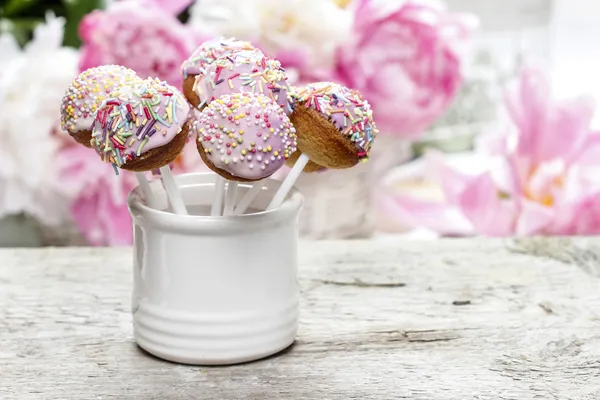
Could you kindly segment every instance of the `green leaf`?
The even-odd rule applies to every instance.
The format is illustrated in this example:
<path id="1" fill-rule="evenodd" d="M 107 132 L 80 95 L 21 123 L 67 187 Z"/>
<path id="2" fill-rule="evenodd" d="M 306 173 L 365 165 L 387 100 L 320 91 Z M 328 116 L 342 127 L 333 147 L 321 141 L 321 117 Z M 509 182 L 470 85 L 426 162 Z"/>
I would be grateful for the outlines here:
<path id="1" fill-rule="evenodd" d="M 6 25 L 9 29 L 7 30 L 14 36 L 18 43 L 22 46 L 26 44 L 30 39 L 31 41 L 33 31 L 37 25 L 44 20 L 40 18 L 17 18 L 9 21 L 10 22 Z"/>
<path id="2" fill-rule="evenodd" d="M 4 7 L 3 12 L 3 16 L 7 18 L 13 17 L 22 12 L 26 10 L 30 9 L 40 1 L 38 0 L 8 0 L 7 4 Z"/>
<path id="3" fill-rule="evenodd" d="M 78 27 L 81 20 L 85 15 L 96 9 L 100 9 L 104 2 L 101 0 L 61 0 L 65 8 L 65 14 L 67 21 L 65 28 L 64 44 L 65 46 L 78 47 L 81 45 L 81 41 L 78 35 Z"/>

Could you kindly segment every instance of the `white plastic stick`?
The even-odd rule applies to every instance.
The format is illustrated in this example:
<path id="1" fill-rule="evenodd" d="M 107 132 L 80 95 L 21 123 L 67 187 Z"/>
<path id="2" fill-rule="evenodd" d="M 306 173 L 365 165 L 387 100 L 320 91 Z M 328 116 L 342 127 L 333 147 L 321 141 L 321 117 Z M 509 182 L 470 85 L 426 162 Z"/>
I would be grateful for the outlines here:
<path id="1" fill-rule="evenodd" d="M 236 194 L 238 185 L 238 181 L 229 181 L 226 195 L 225 199 L 225 203 L 223 215 L 225 216 L 232 215 L 233 211 Z"/>
<path id="2" fill-rule="evenodd" d="M 162 178 L 167 194 L 170 203 L 174 213 L 183 215 L 187 215 L 188 213 L 184 203 L 183 199 L 172 174 L 169 166 L 167 165 L 161 167 L 160 170 Z"/>
<path id="3" fill-rule="evenodd" d="M 252 187 L 248 190 L 242 198 L 237 206 L 234 211 L 234 215 L 242 215 L 253 202 L 263 189 L 264 185 L 264 181 L 259 181 L 254 183 L 253 183 Z"/>
<path id="4" fill-rule="evenodd" d="M 211 216 L 218 216 L 222 215 L 221 213 L 222 209 L 225 185 L 225 179 L 217 174 L 216 178 L 214 195 L 213 202 L 211 206 Z"/>
<path id="5" fill-rule="evenodd" d="M 158 209 L 158 205 L 157 200 L 147 179 L 145 174 L 142 172 L 135 172 L 135 175 L 138 181 L 140 187 L 144 195 L 146 202 L 149 207 L 154 209 Z"/>
<path id="6" fill-rule="evenodd" d="M 302 153 L 288 174 L 275 194 L 273 198 L 267 207 L 267 210 L 271 210 L 277 208 L 282 204 L 286 197 L 305 167 L 309 160 L 309 157 L 304 153 Z"/>

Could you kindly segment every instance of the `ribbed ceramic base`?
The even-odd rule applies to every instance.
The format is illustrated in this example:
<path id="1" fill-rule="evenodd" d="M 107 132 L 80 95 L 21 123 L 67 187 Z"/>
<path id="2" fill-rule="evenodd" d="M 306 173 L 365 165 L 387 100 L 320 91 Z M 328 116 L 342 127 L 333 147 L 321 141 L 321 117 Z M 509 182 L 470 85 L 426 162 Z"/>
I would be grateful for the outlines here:
<path id="1" fill-rule="evenodd" d="M 217 365 L 232 364 L 253 361 L 276 353 L 290 346 L 296 338 L 298 322 L 298 300 L 286 307 L 253 314 L 223 315 L 217 319 L 209 316 L 176 314 L 149 306 L 140 305 L 134 315 L 134 337 L 139 346 L 157 357 L 180 363 L 200 365 Z"/>

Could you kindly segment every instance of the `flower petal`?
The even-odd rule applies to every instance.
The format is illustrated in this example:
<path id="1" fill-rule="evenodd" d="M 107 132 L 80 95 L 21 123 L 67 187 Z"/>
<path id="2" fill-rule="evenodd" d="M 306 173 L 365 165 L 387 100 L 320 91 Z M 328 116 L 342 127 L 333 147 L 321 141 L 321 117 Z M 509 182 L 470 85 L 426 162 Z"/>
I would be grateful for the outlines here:
<path id="1" fill-rule="evenodd" d="M 470 181 L 460 196 L 459 206 L 464 215 L 469 219 L 478 233 L 493 236 L 504 236 L 512 234 L 516 216 L 516 207 L 513 201 L 501 199 L 499 195 L 498 190 L 489 173 L 485 173 L 476 177 Z"/>
<path id="2" fill-rule="evenodd" d="M 517 222 L 516 235 L 523 236 L 544 233 L 546 227 L 552 220 L 555 214 L 555 210 L 553 208 L 544 206 L 536 202 L 525 200 L 521 203 L 520 213 Z"/>
<path id="3" fill-rule="evenodd" d="M 446 236 L 463 236 L 473 234 L 473 229 L 471 224 L 460 212 L 457 208 L 441 202 L 426 201 L 419 199 L 413 198 L 408 195 L 396 194 L 397 195 L 379 196 L 377 200 L 379 210 L 385 217 L 387 223 L 393 222 L 397 231 L 406 231 L 410 229 L 421 228 L 425 228 Z"/>

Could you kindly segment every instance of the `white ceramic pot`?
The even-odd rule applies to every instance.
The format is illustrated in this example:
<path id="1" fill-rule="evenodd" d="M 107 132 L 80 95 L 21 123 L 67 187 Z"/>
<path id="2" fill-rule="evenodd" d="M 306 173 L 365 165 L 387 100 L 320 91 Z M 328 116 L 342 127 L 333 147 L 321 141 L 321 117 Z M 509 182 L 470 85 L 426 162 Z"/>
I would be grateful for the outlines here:
<path id="1" fill-rule="evenodd" d="M 297 258 L 298 216 L 302 203 L 302 196 L 294 190 L 281 207 L 275 210 L 238 216 L 220 217 L 207 216 L 213 194 L 215 175 L 211 173 L 181 175 L 176 177 L 186 205 L 193 215 L 185 216 L 152 209 L 144 204 L 138 187 L 128 196 L 128 205 L 134 221 L 134 269 L 133 308 L 134 337 L 139 346 L 158 357 L 180 363 L 204 365 L 223 365 L 256 360 L 273 354 L 293 344 L 297 333 L 299 292 L 297 280 Z M 279 181 L 269 180 L 266 188 L 257 198 L 254 204 L 260 210 L 265 209 L 279 185 Z M 163 209 L 167 208 L 167 198 L 158 180 L 152 186 Z M 241 183 L 238 189 L 238 199 L 250 187 Z"/>

